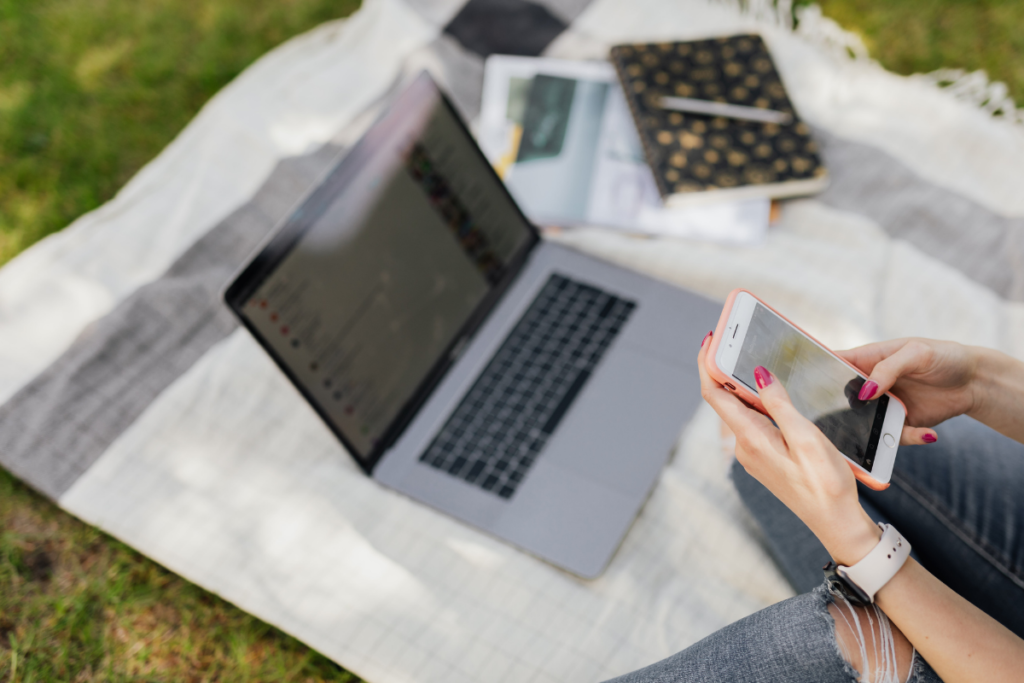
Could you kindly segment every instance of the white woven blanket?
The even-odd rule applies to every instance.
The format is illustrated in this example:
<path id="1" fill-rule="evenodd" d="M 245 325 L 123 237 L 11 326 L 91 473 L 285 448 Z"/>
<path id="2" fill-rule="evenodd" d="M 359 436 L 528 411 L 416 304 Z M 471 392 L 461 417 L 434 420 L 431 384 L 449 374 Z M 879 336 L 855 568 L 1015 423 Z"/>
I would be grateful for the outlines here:
<path id="1" fill-rule="evenodd" d="M 929 79 L 892 76 L 858 54 L 863 48 L 813 9 L 804 11 L 798 29 L 766 3 L 749 2 L 745 13 L 732 4 L 683 0 L 369 0 L 352 19 L 327 24 L 270 52 L 213 99 L 177 139 L 107 204 L 24 253 L 0 271 L 0 463 L 77 515 L 184 576 L 297 637 L 370 681 L 593 681 L 652 663 L 738 618 L 790 595 L 788 585 L 772 567 L 729 482 L 713 413 L 704 408 L 681 436 L 680 448 L 606 573 L 595 581 L 581 581 L 387 490 L 363 476 L 305 402 L 218 302 L 219 290 L 309 183 L 405 76 L 428 67 L 471 120 L 477 113 L 483 56 L 497 52 L 600 59 L 617 42 L 694 38 L 754 30 L 764 34 L 798 110 L 816 129 L 834 184 L 817 198 L 790 202 L 762 247 L 738 248 L 682 241 L 638 240 L 600 229 L 577 230 L 559 238 L 572 246 L 719 298 L 738 285 L 754 290 L 835 348 L 910 333 L 988 345 L 1024 358 L 1024 162 L 1024 132 L 1007 106 L 1000 120 L 979 106 L 993 90 L 960 88 L 970 102 L 938 89 Z"/>

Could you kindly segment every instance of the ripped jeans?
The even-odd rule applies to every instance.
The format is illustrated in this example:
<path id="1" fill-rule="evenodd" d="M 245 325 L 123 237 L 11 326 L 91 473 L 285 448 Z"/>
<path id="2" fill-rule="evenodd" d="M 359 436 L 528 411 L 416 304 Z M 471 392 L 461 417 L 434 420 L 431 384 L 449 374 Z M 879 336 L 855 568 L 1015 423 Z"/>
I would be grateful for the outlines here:
<path id="1" fill-rule="evenodd" d="M 834 623 L 827 606 L 831 598 L 823 583 L 812 591 L 776 604 L 724 628 L 682 651 L 651 666 L 615 679 L 609 683 L 850 683 L 860 680 L 857 672 L 841 655 L 836 643 Z M 932 683 L 940 680 L 922 659 L 915 656 L 909 680 L 915 683 Z M 867 646 L 871 647 L 869 635 Z"/>
<path id="2" fill-rule="evenodd" d="M 968 418 L 960 416 L 939 426 L 936 445 L 900 447 L 890 488 L 881 492 L 860 488 L 862 506 L 874 520 L 893 524 L 912 543 L 915 559 L 947 585 L 1019 636 L 1024 635 L 1024 446 Z M 821 567 L 830 559 L 826 551 L 801 521 L 736 463 L 732 474 L 739 494 L 761 526 L 769 551 L 800 595 L 742 619 L 661 662 L 619 678 L 613 683 L 709 683 L 742 682 L 823 683 L 897 679 L 893 676 L 860 675 L 840 653 L 828 604 L 834 601 L 822 582 Z M 941 680 L 915 651 L 905 680 L 914 683 L 930 683 Z M 884 657 L 885 643 L 877 642 L 889 629 L 861 625 L 860 647 L 879 650 Z"/>

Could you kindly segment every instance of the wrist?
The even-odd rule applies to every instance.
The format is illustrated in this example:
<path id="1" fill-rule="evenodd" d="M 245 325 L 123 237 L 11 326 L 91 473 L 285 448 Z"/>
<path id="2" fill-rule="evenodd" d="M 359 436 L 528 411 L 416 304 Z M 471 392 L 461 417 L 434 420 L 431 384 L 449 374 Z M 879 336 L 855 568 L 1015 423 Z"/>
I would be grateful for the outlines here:
<path id="1" fill-rule="evenodd" d="M 903 567 L 911 552 L 911 546 L 894 526 L 878 524 L 882 533 L 879 541 L 867 555 L 851 566 L 829 564 L 824 567 L 826 580 L 832 592 L 842 596 L 856 605 L 865 605 L 875 602 L 875 597 Z"/>
<path id="2" fill-rule="evenodd" d="M 986 411 L 986 406 L 991 402 L 986 399 L 991 395 L 1000 376 L 999 362 L 1001 354 L 982 347 L 968 346 L 966 350 L 970 357 L 969 394 L 969 404 L 963 413 L 977 419 L 981 419 Z"/>
<path id="3" fill-rule="evenodd" d="M 908 575 L 920 569 L 920 565 L 917 564 L 913 557 L 908 557 L 900 569 L 893 576 L 891 580 L 876 593 L 875 599 L 875 603 L 885 611 L 886 610 L 885 603 L 889 596 L 896 594 L 907 588 L 905 582 Z M 890 590 L 890 586 L 895 587 Z"/>
<path id="4" fill-rule="evenodd" d="M 881 530 L 873 520 L 861 509 L 858 514 L 839 523 L 833 524 L 824 532 L 816 534 L 837 565 L 852 566 L 865 557 L 878 543 L 882 535 Z"/>
<path id="5" fill-rule="evenodd" d="M 1019 417 L 1024 411 L 1024 363 L 999 351 L 977 347 L 970 347 L 973 360 L 973 368 L 969 385 L 970 407 L 964 413 L 1011 438 L 1021 441 L 1024 433 L 1021 429 Z"/>

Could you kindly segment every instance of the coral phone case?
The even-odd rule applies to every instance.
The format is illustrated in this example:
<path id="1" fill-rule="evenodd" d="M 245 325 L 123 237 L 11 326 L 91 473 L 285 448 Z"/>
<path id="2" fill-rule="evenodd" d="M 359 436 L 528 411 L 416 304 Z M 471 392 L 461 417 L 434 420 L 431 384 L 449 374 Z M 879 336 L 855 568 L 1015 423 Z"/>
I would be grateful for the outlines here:
<path id="1" fill-rule="evenodd" d="M 727 298 L 723 310 L 713 335 L 705 360 L 708 372 L 713 379 L 727 388 L 732 387 L 732 391 L 744 401 L 760 412 L 767 414 L 757 394 L 739 382 L 735 382 L 731 376 L 718 367 L 716 360 L 720 340 L 723 338 L 736 297 L 741 293 L 747 294 L 791 325 L 804 335 L 827 350 L 829 348 L 823 344 L 751 292 L 743 289 L 734 289 Z M 876 490 L 884 490 L 889 487 L 889 483 L 882 483 L 847 459 L 848 463 L 857 479 L 870 488 Z M 834 356 L 862 376 L 863 372 L 844 359 Z M 906 411 L 905 405 L 897 397 L 886 391 L 891 401 L 897 402 Z"/>

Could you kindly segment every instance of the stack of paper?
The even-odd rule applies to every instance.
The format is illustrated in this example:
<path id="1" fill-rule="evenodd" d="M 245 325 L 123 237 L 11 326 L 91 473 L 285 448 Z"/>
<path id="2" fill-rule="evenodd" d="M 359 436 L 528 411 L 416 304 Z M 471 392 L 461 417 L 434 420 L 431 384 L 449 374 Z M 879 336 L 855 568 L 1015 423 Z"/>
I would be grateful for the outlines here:
<path id="1" fill-rule="evenodd" d="M 482 149 L 527 215 L 539 225 L 601 225 L 641 234 L 679 237 L 743 244 L 760 243 L 767 230 L 771 202 L 767 198 L 682 208 L 664 207 L 612 65 L 605 63 L 496 55 L 487 59 L 478 135 Z"/>

